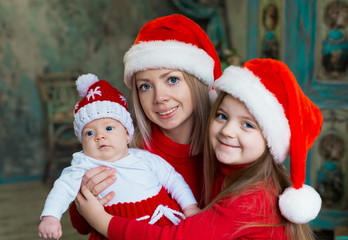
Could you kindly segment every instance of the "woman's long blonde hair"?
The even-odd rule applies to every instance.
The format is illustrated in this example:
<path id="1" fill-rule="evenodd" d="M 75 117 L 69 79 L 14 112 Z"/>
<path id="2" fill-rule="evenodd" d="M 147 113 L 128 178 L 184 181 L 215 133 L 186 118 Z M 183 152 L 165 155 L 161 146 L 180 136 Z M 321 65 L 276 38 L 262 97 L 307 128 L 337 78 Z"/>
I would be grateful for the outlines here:
<path id="1" fill-rule="evenodd" d="M 193 116 L 195 123 L 193 127 L 190 142 L 191 146 L 190 153 L 193 156 L 198 154 L 202 152 L 204 141 L 205 128 L 209 113 L 210 109 L 209 92 L 208 86 L 204 84 L 198 79 L 192 75 L 185 72 L 182 72 L 186 82 L 188 84 L 191 94 L 194 108 L 193 112 Z M 142 148 L 150 143 L 151 139 L 151 121 L 147 117 L 144 112 L 141 105 L 137 88 L 135 82 L 135 73 L 132 82 L 132 98 L 134 109 L 136 126 L 134 134 L 133 139 L 130 145 L 131 147 Z"/>
<path id="2" fill-rule="evenodd" d="M 227 176 L 224 181 L 222 190 L 215 199 L 211 199 L 212 189 L 214 180 L 217 174 L 217 160 L 209 139 L 209 129 L 220 105 L 227 93 L 221 92 L 218 96 L 213 106 L 212 106 L 207 125 L 207 131 L 205 139 L 204 156 L 204 171 L 205 193 L 205 202 L 209 203 L 206 208 L 209 208 L 220 200 L 228 197 L 230 201 L 238 201 L 238 197 L 243 194 L 251 194 L 250 189 L 254 189 L 251 191 L 258 191 L 257 186 L 262 186 L 263 190 L 267 191 L 272 195 L 276 194 L 277 198 L 288 186 L 292 185 L 288 174 L 285 168 L 282 164 L 276 164 L 267 147 L 261 157 L 251 164 L 243 168 L 232 175 Z M 313 234 L 308 224 L 295 224 L 288 221 L 283 217 L 280 223 L 272 226 L 284 225 L 289 240 L 314 240 Z M 259 226 L 265 226 L 265 223 L 251 223 L 241 228 L 240 230 L 250 227 Z M 264 207 L 260 205 L 260 209 L 264 209 Z"/>

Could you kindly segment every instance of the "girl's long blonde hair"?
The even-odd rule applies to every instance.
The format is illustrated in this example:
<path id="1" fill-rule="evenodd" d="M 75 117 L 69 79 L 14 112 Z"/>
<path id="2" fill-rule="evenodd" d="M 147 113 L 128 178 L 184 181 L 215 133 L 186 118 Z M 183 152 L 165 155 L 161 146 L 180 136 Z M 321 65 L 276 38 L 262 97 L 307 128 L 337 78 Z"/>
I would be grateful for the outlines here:
<path id="1" fill-rule="evenodd" d="M 202 152 L 204 141 L 205 128 L 209 113 L 210 109 L 209 92 L 208 86 L 204 84 L 198 79 L 192 75 L 185 72 L 182 72 L 186 82 L 188 84 L 191 94 L 194 108 L 193 112 L 193 116 L 195 123 L 193 127 L 190 142 L 191 146 L 190 153 L 193 156 L 198 154 Z M 135 126 L 136 126 L 131 144 L 129 146 L 137 148 L 142 148 L 150 143 L 151 139 L 151 126 L 152 122 L 148 119 L 143 110 L 140 102 L 139 97 L 138 91 L 135 82 L 135 73 L 132 81 L 132 99 L 134 108 L 135 116 Z"/>
<path id="2" fill-rule="evenodd" d="M 212 189 L 214 180 L 217 174 L 217 160 L 209 138 L 209 129 L 220 105 L 227 93 L 221 92 L 218 96 L 216 101 L 212 107 L 209 117 L 208 122 L 204 148 L 204 164 L 205 202 L 209 203 L 206 208 L 210 208 L 215 203 L 222 199 L 227 198 L 231 201 L 238 201 L 238 197 L 244 194 L 251 194 L 250 190 L 255 191 L 260 190 L 257 186 L 262 186 L 263 190 L 267 191 L 272 195 L 276 194 L 277 198 L 291 183 L 289 176 L 285 168 L 282 164 L 276 164 L 272 156 L 267 148 L 261 157 L 251 164 L 234 173 L 226 177 L 224 181 L 222 190 L 215 199 L 211 199 Z M 275 225 L 271 225 L 263 223 L 253 223 L 243 226 L 240 230 L 251 227 L 260 226 L 275 226 L 284 225 L 289 240 L 314 240 L 313 234 L 308 224 L 295 224 L 288 221 L 284 218 L 281 218 L 281 221 Z M 264 209 L 264 207 L 260 205 L 260 209 Z"/>

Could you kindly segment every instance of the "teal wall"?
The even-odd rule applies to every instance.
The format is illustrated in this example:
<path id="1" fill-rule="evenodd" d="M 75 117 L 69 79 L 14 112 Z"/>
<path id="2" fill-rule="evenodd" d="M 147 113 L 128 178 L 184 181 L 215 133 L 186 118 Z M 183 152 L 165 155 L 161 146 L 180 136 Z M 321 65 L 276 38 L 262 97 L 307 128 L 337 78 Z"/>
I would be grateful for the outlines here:
<path id="1" fill-rule="evenodd" d="M 325 26 L 322 19 L 318 17 L 319 11 L 323 10 L 318 8 L 320 0 L 291 0 L 287 1 L 283 1 L 284 5 L 283 18 L 283 44 L 281 60 L 285 62 L 293 72 L 297 79 L 303 90 L 312 101 L 321 108 L 324 118 L 323 130 L 308 155 L 307 160 L 306 183 L 318 189 L 318 171 L 323 161 L 323 157 L 319 153 L 319 143 L 324 136 L 328 134 L 333 134 L 342 135 L 343 142 L 348 143 L 347 133 L 348 133 L 348 81 L 333 81 L 329 78 L 324 81 L 319 81 L 316 66 L 321 63 L 318 54 L 318 47 L 321 43 L 318 37 L 318 31 L 322 31 Z M 318 217 L 311 223 L 313 228 L 320 228 L 332 230 L 336 227 L 348 226 L 348 202 L 347 185 L 348 164 L 347 144 L 343 148 L 345 152 L 340 159 L 336 160 L 344 177 L 341 183 L 343 187 L 342 193 L 344 197 L 334 206 L 327 206 L 323 205 Z M 258 41 L 259 37 L 259 0 L 248 0 L 248 14 L 247 18 L 248 26 L 246 33 L 247 49 L 247 55 L 245 60 L 259 57 Z"/>
<path id="2" fill-rule="evenodd" d="M 123 76 L 123 56 L 134 40 L 138 30 L 145 22 L 156 17 L 174 13 L 176 9 L 169 0 L 134 0 L 130 1 L 116 0 L 0 0 L 0 7 L 0 170 L 0 183 L 37 179 L 41 177 L 45 160 L 44 125 L 44 119 L 39 92 L 36 84 L 37 76 L 44 73 L 65 72 L 88 72 L 95 73 L 99 78 L 108 80 L 128 97 L 129 93 L 122 80 Z"/>

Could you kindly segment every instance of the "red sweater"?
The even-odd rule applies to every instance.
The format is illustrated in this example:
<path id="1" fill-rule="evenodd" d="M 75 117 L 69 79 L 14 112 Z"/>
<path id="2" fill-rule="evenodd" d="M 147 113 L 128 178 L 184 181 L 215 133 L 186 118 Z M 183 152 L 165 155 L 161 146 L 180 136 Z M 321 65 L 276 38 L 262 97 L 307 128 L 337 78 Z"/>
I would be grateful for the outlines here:
<path id="1" fill-rule="evenodd" d="M 187 183 L 190 187 L 197 201 L 200 202 L 202 197 L 203 177 L 203 159 L 202 154 L 195 156 L 190 156 L 190 149 L 191 145 L 187 144 L 180 144 L 173 141 L 169 138 L 164 135 L 157 127 L 152 127 L 152 137 L 149 145 L 144 148 L 150 152 L 151 152 L 160 156 L 173 166 L 177 172 L 181 174 Z"/>
<path id="2" fill-rule="evenodd" d="M 226 177 L 228 175 L 238 171 L 247 166 L 251 164 L 230 165 L 225 164 L 218 162 L 217 161 L 217 166 L 218 170 L 217 175 L 215 179 L 211 195 L 211 199 L 214 199 L 223 189 L 223 184 Z"/>
<path id="3" fill-rule="evenodd" d="M 262 186 L 258 186 L 254 191 L 240 196 L 232 202 L 231 198 L 226 198 L 215 203 L 211 208 L 180 222 L 177 226 L 169 226 L 162 228 L 115 216 L 111 221 L 108 227 L 108 235 L 110 240 L 115 239 L 123 239 L 127 240 L 138 239 L 196 239 L 202 239 L 217 240 L 226 239 L 230 240 L 235 239 L 269 239 L 286 240 L 285 229 L 283 226 L 263 227 L 252 227 L 241 229 L 240 228 L 252 223 L 257 225 L 272 224 L 278 224 L 281 220 L 281 216 L 278 207 L 278 198 L 269 191 L 266 191 Z M 239 170 L 248 165 L 236 165 L 232 166 L 223 164 L 218 165 L 219 172 L 214 185 L 213 198 L 221 191 L 222 184 L 225 176 Z"/>
<path id="4" fill-rule="evenodd" d="M 237 200 L 232 202 L 228 198 L 215 204 L 209 209 L 194 216 L 181 221 L 179 225 L 173 226 L 160 227 L 142 223 L 135 220 L 131 220 L 116 216 L 112 218 L 108 227 L 108 236 L 110 240 L 116 239 L 119 240 L 123 239 L 128 240 L 148 240 L 159 239 L 163 240 L 176 239 L 188 239 L 193 240 L 198 239 L 202 240 L 206 239 L 213 240 L 251 239 L 255 240 L 260 239 L 269 239 L 286 240 L 285 229 L 283 226 L 264 227 L 252 227 L 241 229 L 240 228 L 245 226 L 249 223 L 258 223 L 275 224 L 279 222 L 280 218 L 280 213 L 274 209 L 278 209 L 277 198 L 262 189 L 252 193 L 240 196 Z M 264 203 L 264 211 L 261 211 L 260 205 Z"/>
<path id="5" fill-rule="evenodd" d="M 174 142 L 163 134 L 157 127 L 152 127 L 152 135 L 150 144 L 145 148 L 151 152 L 160 156 L 164 159 L 175 168 L 175 170 L 181 174 L 190 187 L 195 196 L 197 201 L 200 202 L 202 195 L 203 171 L 202 173 L 203 159 L 201 155 L 194 156 L 190 156 L 189 152 L 190 150 L 190 144 L 185 145 Z M 73 227 L 81 234 L 88 234 L 92 229 L 82 216 L 78 212 L 76 208 L 75 204 L 71 204 L 71 206 L 69 209 L 70 217 Z"/>

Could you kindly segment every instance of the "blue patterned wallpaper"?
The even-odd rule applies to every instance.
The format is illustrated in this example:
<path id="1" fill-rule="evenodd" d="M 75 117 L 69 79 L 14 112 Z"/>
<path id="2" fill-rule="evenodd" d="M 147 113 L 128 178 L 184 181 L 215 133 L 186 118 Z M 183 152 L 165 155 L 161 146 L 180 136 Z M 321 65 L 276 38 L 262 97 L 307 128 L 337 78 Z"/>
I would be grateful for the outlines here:
<path id="1" fill-rule="evenodd" d="M 44 115 L 38 89 L 36 84 L 37 76 L 44 73 L 65 72 L 88 72 L 95 73 L 99 78 L 108 80 L 129 98 L 129 92 L 122 81 L 123 71 L 123 56 L 133 42 L 140 27 L 147 21 L 153 18 L 173 13 L 177 11 L 170 1 L 154 0 L 143 1 L 139 0 L 128 1 L 116 0 L 0 0 L 0 7 L 0 157 L 0 183 L 37 179 L 41 178 L 45 159 L 44 128 Z"/>

